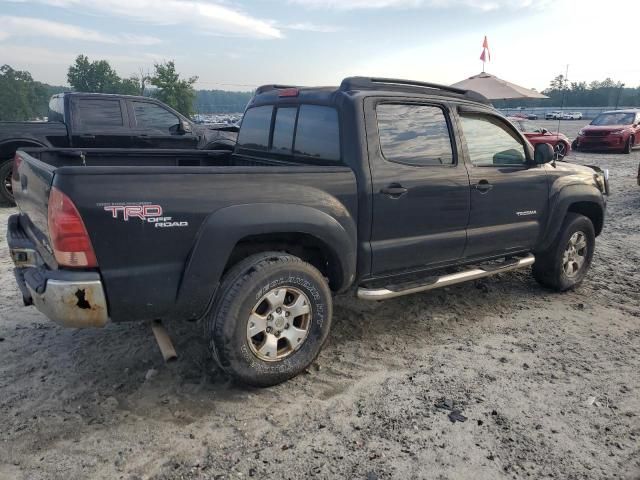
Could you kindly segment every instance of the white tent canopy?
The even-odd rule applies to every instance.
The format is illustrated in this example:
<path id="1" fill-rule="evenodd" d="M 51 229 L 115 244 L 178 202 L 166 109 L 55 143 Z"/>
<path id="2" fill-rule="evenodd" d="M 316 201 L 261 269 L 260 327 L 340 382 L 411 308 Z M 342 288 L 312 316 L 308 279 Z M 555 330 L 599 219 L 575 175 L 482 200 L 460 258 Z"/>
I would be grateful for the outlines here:
<path id="1" fill-rule="evenodd" d="M 534 90 L 519 86 L 510 82 L 501 79 L 485 72 L 481 73 L 456 83 L 450 86 L 466 90 L 471 90 L 480 93 L 490 100 L 523 99 L 529 98 L 536 99 L 548 98 L 548 97 Z"/>

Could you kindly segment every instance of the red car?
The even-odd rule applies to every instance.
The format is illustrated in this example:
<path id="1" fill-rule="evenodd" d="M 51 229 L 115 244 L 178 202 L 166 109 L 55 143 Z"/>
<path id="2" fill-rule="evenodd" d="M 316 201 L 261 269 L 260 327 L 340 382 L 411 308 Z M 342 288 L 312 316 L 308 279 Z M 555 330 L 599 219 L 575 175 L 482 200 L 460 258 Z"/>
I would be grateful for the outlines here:
<path id="1" fill-rule="evenodd" d="M 538 126 L 528 120 L 518 117 L 508 117 L 509 120 L 520 130 L 533 146 L 540 143 L 548 143 L 553 147 L 555 159 L 560 160 L 570 153 L 571 149 L 571 144 L 568 138 L 563 134 L 550 132 L 546 129 Z"/>
<path id="2" fill-rule="evenodd" d="M 579 134 L 574 143 L 574 148 L 582 150 L 614 150 L 629 154 L 634 146 L 640 141 L 640 110 L 634 109 L 629 110 L 621 110 L 605 112 L 598 115 L 591 123 L 580 130 Z"/>

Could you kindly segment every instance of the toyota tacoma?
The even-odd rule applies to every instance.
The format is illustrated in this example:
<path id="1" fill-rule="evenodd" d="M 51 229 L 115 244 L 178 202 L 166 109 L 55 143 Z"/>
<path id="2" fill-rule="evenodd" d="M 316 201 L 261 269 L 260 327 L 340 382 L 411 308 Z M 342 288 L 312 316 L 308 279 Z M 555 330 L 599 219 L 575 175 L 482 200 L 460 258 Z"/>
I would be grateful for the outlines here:
<path id="1" fill-rule="evenodd" d="M 573 288 L 585 278 L 593 258 L 596 238 L 603 229 L 608 179 L 605 171 L 553 160 L 552 147 L 542 143 L 532 147 L 523 134 L 476 93 L 434 84 L 392 79 L 355 77 L 345 79 L 339 87 L 307 88 L 273 85 L 258 88 L 245 113 L 234 151 L 174 151 L 123 149 L 37 149 L 17 152 L 12 184 L 20 212 L 10 217 L 7 237 L 23 299 L 64 327 L 101 327 L 111 322 L 200 319 L 214 359 L 234 380 L 266 387 L 289 379 L 303 371 L 316 359 L 332 325 L 332 295 L 351 291 L 362 300 L 384 300 L 531 266 L 536 281 L 557 292 Z"/>

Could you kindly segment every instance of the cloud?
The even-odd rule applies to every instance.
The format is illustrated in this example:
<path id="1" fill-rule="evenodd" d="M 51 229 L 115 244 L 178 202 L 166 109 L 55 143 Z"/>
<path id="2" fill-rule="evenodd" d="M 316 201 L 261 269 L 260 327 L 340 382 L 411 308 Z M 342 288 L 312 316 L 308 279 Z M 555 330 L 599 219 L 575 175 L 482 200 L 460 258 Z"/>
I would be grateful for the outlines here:
<path id="1" fill-rule="evenodd" d="M 414 8 L 425 7 L 440 8 L 469 7 L 477 10 L 486 11 L 491 11 L 505 8 L 512 9 L 517 9 L 535 7 L 550 3 L 551 0 L 543 0 L 539 1 L 529 0 L 289 0 L 289 2 L 311 7 L 326 8 L 341 10 L 370 9 L 395 8 Z"/>
<path id="2" fill-rule="evenodd" d="M 284 28 L 292 30 L 313 32 L 322 33 L 333 33 L 343 30 L 339 27 L 328 25 L 323 25 L 315 24 L 307 22 L 301 22 L 284 26 Z"/>
<path id="3" fill-rule="evenodd" d="M 236 9 L 202 0 L 22 0 L 18 0 L 22 3 L 38 3 L 61 8 L 71 9 L 75 12 L 99 14 L 131 19 L 136 21 L 160 25 L 183 25 L 195 28 L 202 32 L 210 34 L 262 38 L 282 38 L 282 32 L 271 22 L 253 17 Z"/>
<path id="4" fill-rule="evenodd" d="M 2 25 L 2 31 L 0 35 L 0 41 L 12 37 L 46 37 L 70 40 L 80 40 L 90 42 L 113 44 L 133 44 L 146 46 L 160 44 L 161 40 L 157 38 L 149 36 L 126 34 L 104 34 L 97 31 L 83 28 L 73 25 L 29 17 L 21 17 L 0 15 L 0 25 Z"/>

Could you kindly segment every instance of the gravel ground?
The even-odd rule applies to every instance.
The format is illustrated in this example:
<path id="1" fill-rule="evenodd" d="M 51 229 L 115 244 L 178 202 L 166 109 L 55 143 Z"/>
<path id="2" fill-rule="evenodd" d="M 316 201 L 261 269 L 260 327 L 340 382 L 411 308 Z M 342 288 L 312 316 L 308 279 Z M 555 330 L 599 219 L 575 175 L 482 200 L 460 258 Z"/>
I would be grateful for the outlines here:
<path id="1" fill-rule="evenodd" d="M 338 297 L 331 340 L 309 372 L 281 386 L 264 390 L 248 389 L 229 384 L 208 359 L 198 324 L 168 324 L 181 358 L 176 364 L 164 366 L 149 329 L 143 325 L 119 325 L 100 330 L 68 330 L 57 327 L 31 307 L 23 308 L 13 280 L 3 229 L 0 238 L 0 479 L 117 478 L 129 479 L 264 478 L 473 478 L 640 479 L 640 256 L 640 189 L 635 180 L 640 154 L 639 149 L 630 155 L 577 153 L 570 160 L 610 168 L 612 189 L 604 235 L 598 238 L 593 268 L 582 287 L 560 295 L 539 288 L 528 271 L 508 273 L 482 281 L 374 304 Z M 562 128 L 572 139 L 583 122 L 564 122 Z M 452 423 L 452 410 L 459 410 L 466 421 Z M 2 224 L 13 210 L 0 210 Z M 557 123 L 541 121 L 548 129 Z"/>

